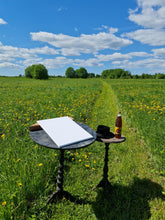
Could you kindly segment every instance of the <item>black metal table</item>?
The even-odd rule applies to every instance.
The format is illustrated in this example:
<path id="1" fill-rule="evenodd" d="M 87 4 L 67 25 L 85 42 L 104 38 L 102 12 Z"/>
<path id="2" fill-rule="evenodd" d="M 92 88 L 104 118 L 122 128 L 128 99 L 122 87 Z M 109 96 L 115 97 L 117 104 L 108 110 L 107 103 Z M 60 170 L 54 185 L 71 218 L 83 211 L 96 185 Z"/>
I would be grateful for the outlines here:
<path id="1" fill-rule="evenodd" d="M 64 151 L 67 150 L 82 148 L 87 146 L 93 143 L 96 139 L 96 132 L 88 126 L 82 123 L 76 122 L 79 125 L 83 128 L 93 136 L 93 138 L 88 140 L 83 141 L 60 148 L 57 146 L 47 134 L 44 130 L 42 130 L 30 131 L 30 135 L 33 141 L 38 144 L 46 147 L 49 148 L 57 150 L 60 150 L 60 156 L 58 169 L 58 173 L 56 186 L 56 190 L 50 197 L 47 202 L 47 204 L 48 204 L 53 201 L 60 199 L 62 199 L 64 196 L 67 200 L 68 199 L 73 202 L 76 202 L 80 204 L 82 203 L 81 200 L 80 200 L 73 196 L 68 192 L 63 190 L 63 179 L 64 171 L 63 173 L 64 161 Z"/>
<path id="2" fill-rule="evenodd" d="M 104 162 L 103 173 L 103 177 L 99 183 L 96 187 L 97 189 L 97 187 L 101 187 L 106 191 L 107 199 L 109 199 L 109 189 L 111 186 L 111 184 L 108 179 L 108 157 L 109 145 L 112 143 L 120 143 L 125 141 L 127 139 L 122 135 L 120 139 L 114 137 L 109 139 L 97 138 L 96 140 L 100 142 L 103 142 L 105 145 L 105 155 Z"/>

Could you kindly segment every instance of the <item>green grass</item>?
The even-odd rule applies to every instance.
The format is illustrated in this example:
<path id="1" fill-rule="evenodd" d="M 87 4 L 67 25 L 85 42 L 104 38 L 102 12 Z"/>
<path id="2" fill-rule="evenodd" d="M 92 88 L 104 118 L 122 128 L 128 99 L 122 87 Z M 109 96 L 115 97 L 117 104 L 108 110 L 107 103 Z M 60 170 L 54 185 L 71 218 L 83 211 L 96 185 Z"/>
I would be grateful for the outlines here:
<path id="1" fill-rule="evenodd" d="M 118 219 L 133 219 L 137 220 L 142 219 L 165 219 L 165 203 L 164 199 L 165 189 L 165 182 L 164 178 L 155 165 L 152 154 L 147 142 L 141 138 L 140 129 L 131 116 L 130 112 L 125 109 L 121 99 L 114 86 L 118 85 L 123 86 L 128 84 L 130 80 L 116 81 L 85 80 L 55 79 L 46 81 L 30 80 L 22 78 L 0 78 L 0 97 L 1 101 L 0 112 L 0 193 L 0 219 L 4 220 L 9 219 L 72 219 L 101 219 L 105 220 Z M 64 199 L 44 207 L 49 196 L 55 189 L 55 183 L 57 175 L 59 152 L 35 144 L 30 138 L 28 128 L 39 119 L 55 117 L 66 115 L 72 116 L 78 121 L 83 122 L 89 125 L 95 130 L 99 124 L 104 124 L 110 126 L 112 132 L 114 129 L 114 124 L 119 108 L 123 113 L 123 133 L 126 137 L 126 142 L 119 144 L 111 144 L 109 151 L 108 175 L 112 185 L 109 203 L 105 198 L 106 196 L 101 188 L 94 189 L 102 178 L 103 171 L 105 147 L 103 143 L 95 142 L 89 147 L 73 151 L 65 151 L 64 176 L 64 189 L 85 201 L 81 206 Z M 152 83 L 157 82 L 153 80 Z"/>
<path id="2" fill-rule="evenodd" d="M 119 105 L 123 112 L 123 114 L 126 114 L 129 120 L 131 125 L 138 130 L 140 136 L 145 142 L 160 172 L 165 176 L 165 85 L 164 80 L 127 80 L 126 82 L 122 80 L 116 81 L 115 80 L 110 82 L 110 83 L 118 98 Z"/>

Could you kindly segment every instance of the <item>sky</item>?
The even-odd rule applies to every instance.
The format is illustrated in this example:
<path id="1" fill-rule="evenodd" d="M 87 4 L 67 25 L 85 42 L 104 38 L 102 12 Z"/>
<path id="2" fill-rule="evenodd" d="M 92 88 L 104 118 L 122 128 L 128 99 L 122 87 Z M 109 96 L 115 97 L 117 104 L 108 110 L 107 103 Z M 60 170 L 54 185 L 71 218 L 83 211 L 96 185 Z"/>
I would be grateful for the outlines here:
<path id="1" fill-rule="evenodd" d="M 47 69 L 49 75 L 64 75 L 67 68 L 72 66 L 75 70 L 84 67 L 90 73 L 101 74 L 103 70 L 108 69 L 120 68 L 130 71 L 132 75 L 136 74 L 140 75 L 143 73 L 153 74 L 158 73 L 165 73 L 165 0 L 64 0 L 0 0 L 0 75 L 7 76 L 13 76 L 24 75 L 25 68 L 34 64 L 43 64 Z"/>

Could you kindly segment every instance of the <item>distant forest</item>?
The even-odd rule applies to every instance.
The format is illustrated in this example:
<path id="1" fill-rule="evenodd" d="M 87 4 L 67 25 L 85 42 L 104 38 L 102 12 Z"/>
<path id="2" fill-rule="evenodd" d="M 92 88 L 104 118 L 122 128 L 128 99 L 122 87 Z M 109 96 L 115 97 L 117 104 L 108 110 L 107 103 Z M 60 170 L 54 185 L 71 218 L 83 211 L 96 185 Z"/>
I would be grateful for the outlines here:
<path id="1" fill-rule="evenodd" d="M 102 77 L 100 78 L 118 79 L 127 79 L 131 78 L 136 79 L 165 79 L 165 74 L 161 73 L 150 74 L 146 73 L 142 73 L 142 75 L 132 75 L 130 71 L 127 71 L 123 69 L 118 68 L 116 69 L 111 69 L 103 70 L 101 74 L 102 75 L 96 75 L 93 73 L 88 73 L 86 69 L 83 67 L 82 67 L 79 69 L 74 70 L 72 67 L 68 67 L 66 70 L 65 75 L 65 77 L 70 78 L 92 78 L 96 77 L 97 78 Z"/>

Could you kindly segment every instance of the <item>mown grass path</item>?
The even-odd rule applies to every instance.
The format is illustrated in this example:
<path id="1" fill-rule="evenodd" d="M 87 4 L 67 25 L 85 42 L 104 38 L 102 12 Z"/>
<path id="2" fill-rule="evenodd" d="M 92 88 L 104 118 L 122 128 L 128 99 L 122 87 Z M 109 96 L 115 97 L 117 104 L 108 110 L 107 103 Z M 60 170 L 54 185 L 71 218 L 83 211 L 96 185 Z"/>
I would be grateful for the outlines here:
<path id="1" fill-rule="evenodd" d="M 106 202 L 102 203 L 103 196 L 100 190 L 96 199 L 96 206 L 93 206 L 98 219 L 165 219 L 165 203 L 164 199 L 165 187 L 165 179 L 161 176 L 159 174 L 154 167 L 154 165 L 149 153 L 144 143 L 136 132 L 136 130 L 128 125 L 126 118 L 123 117 L 123 134 L 126 138 L 126 142 L 119 144 L 111 144 L 109 152 L 109 177 L 113 186 L 110 203 Z M 93 119 L 96 124 L 102 124 L 110 126 L 112 132 L 114 130 L 114 124 L 118 110 L 117 103 L 117 98 L 115 97 L 114 92 L 111 88 L 110 84 L 103 82 L 104 89 L 102 94 L 95 106 L 96 111 L 94 113 Z M 99 173 L 96 178 L 99 178 Z"/>

